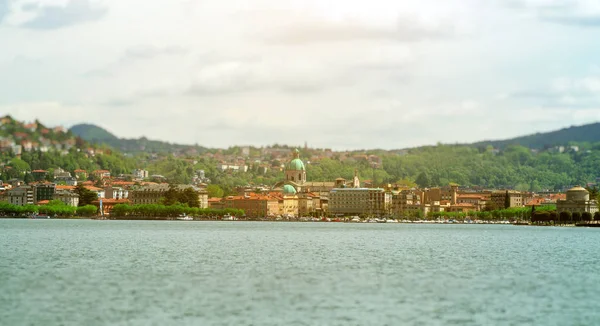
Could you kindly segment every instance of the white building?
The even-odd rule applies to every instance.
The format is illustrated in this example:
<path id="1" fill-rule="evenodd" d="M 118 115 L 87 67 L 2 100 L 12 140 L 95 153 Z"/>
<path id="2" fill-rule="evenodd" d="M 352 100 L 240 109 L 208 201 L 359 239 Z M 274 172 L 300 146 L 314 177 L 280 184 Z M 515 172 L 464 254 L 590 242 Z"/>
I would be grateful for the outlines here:
<path id="1" fill-rule="evenodd" d="M 127 199 L 129 196 L 129 191 L 120 187 L 108 187 L 104 189 L 105 193 L 105 198 L 110 199 Z"/>
<path id="2" fill-rule="evenodd" d="M 132 171 L 133 177 L 137 179 L 146 179 L 149 177 L 149 173 L 147 170 L 141 169 L 136 169 Z"/>
<path id="3" fill-rule="evenodd" d="M 79 203 L 79 195 L 71 191 L 62 189 L 57 189 L 54 194 L 53 198 L 56 200 L 59 200 L 69 206 L 77 207 Z"/>

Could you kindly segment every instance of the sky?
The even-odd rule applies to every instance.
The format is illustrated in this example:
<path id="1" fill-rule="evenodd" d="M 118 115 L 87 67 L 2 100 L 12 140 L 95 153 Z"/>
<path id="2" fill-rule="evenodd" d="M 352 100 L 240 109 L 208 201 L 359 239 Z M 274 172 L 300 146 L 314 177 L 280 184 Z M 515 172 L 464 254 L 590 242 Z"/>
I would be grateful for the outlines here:
<path id="1" fill-rule="evenodd" d="M 600 121 L 600 2 L 595 0 L 369 0 L 168 0 L 0 0 L 0 115 L 9 114 L 18 119 L 68 127 L 80 123 L 95 123 L 120 137 L 133 138 L 141 137 L 211 147 L 286 144 L 343 150 L 369 148 L 395 149 L 440 143 L 457 143 L 506 138 Z"/>

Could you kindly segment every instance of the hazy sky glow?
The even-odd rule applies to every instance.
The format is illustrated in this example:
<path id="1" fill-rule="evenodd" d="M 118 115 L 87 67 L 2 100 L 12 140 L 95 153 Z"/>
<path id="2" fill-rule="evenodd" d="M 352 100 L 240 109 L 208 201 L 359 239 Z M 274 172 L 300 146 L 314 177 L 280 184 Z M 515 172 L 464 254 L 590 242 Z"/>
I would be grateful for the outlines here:
<path id="1" fill-rule="evenodd" d="M 95 123 L 122 137 L 144 137 L 220 148 L 240 144 L 265 145 L 276 143 L 301 144 L 339 149 L 378 148 L 394 149 L 426 144 L 464 142 L 501 138 L 600 121 L 600 2 L 593 0 L 420 0 L 395 1 L 373 0 L 197 0 L 55 0 L 0 0 L 0 112 L 28 122 L 36 118 L 49 124 L 70 126 L 82 122 Z"/>

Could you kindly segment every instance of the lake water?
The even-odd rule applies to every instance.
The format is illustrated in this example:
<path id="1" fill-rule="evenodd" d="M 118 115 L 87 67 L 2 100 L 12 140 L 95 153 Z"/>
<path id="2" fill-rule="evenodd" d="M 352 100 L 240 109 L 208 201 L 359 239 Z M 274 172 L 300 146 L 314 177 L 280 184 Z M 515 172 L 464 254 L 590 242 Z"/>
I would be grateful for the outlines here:
<path id="1" fill-rule="evenodd" d="M 5 220 L 0 220 L 0 325 L 599 325 L 600 318 L 600 229 L 507 226 L 495 225 L 431 225 L 308 223 L 62 220 Z"/>

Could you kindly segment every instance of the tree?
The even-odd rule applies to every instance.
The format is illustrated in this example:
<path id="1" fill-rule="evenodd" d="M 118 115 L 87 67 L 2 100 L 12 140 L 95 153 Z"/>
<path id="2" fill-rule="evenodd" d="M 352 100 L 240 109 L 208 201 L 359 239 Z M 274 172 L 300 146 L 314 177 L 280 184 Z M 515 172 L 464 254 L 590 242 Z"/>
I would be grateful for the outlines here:
<path id="1" fill-rule="evenodd" d="M 176 204 L 179 200 L 179 191 L 175 185 L 171 185 L 167 191 L 166 191 L 163 199 L 163 204 L 168 206 Z"/>
<path id="2" fill-rule="evenodd" d="M 200 207 L 199 197 L 199 193 L 192 188 L 193 187 L 188 187 L 181 192 L 180 197 L 180 202 L 186 204 L 190 207 Z"/>
<path id="3" fill-rule="evenodd" d="M 431 181 L 427 173 L 427 172 L 424 171 L 419 174 L 416 179 L 415 182 L 418 186 L 422 188 L 426 188 L 430 186 L 431 185 Z"/>
<path id="4" fill-rule="evenodd" d="M 507 189 L 505 195 L 505 199 L 504 208 L 506 209 L 510 208 L 511 204 L 510 196 L 508 191 Z"/>
<path id="5" fill-rule="evenodd" d="M 572 215 L 571 213 L 567 211 L 564 211 L 559 214 L 559 218 L 561 222 L 562 223 L 566 223 L 566 224 L 570 223 L 572 219 Z"/>
<path id="6" fill-rule="evenodd" d="M 572 218 L 573 222 L 575 222 L 576 223 L 581 221 L 581 218 L 582 216 L 580 212 L 573 212 L 572 214 Z"/>
<path id="7" fill-rule="evenodd" d="M 211 184 L 209 185 L 208 185 L 206 189 L 208 193 L 208 197 L 214 198 L 214 197 L 218 198 L 222 198 L 224 195 L 224 191 L 219 185 Z"/>
<path id="8" fill-rule="evenodd" d="M 582 222 L 583 221 L 591 221 L 593 218 L 592 214 L 589 212 L 583 212 L 581 215 Z"/>
<path id="9" fill-rule="evenodd" d="M 29 173 L 29 172 L 25 174 L 24 179 L 23 179 L 25 184 L 29 184 L 33 182 L 34 180 L 34 179 L 31 173 Z"/>
<path id="10" fill-rule="evenodd" d="M 95 215 L 97 213 L 98 207 L 97 207 L 93 205 L 87 205 L 79 207 L 78 207 L 76 211 L 77 215 L 87 217 Z"/>
<path id="11" fill-rule="evenodd" d="M 11 160 L 10 161 L 8 165 L 11 169 L 9 170 L 8 171 L 10 177 L 20 178 L 21 177 L 27 172 L 31 170 L 30 166 L 28 163 L 21 159 L 15 157 Z"/>
<path id="12" fill-rule="evenodd" d="M 94 201 L 98 200 L 98 198 L 97 194 L 85 188 L 82 184 L 78 184 L 75 188 L 75 192 L 79 195 L 79 202 L 78 206 L 82 206 L 91 205 Z"/>

